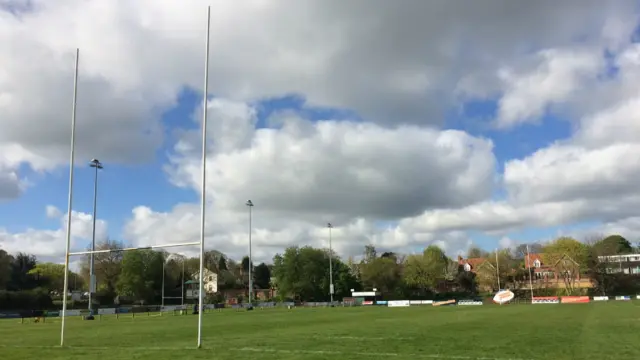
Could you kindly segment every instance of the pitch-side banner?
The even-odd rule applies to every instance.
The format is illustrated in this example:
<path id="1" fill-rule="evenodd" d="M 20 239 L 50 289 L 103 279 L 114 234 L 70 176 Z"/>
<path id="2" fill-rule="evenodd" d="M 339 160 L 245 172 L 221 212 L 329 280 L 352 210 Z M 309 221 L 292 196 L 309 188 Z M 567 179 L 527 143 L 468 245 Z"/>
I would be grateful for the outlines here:
<path id="1" fill-rule="evenodd" d="M 591 299 L 587 296 L 564 296 L 560 299 L 562 304 L 573 303 L 589 303 Z"/>
<path id="2" fill-rule="evenodd" d="M 532 304 L 556 304 L 560 303 L 560 301 L 558 297 L 533 297 L 532 302 Z"/>
<path id="3" fill-rule="evenodd" d="M 628 301 L 632 300 L 630 296 L 617 296 L 616 295 L 615 300 Z"/>
<path id="4" fill-rule="evenodd" d="M 434 302 L 433 301 L 432 306 L 447 306 L 456 305 L 456 300 L 448 300 L 444 301 L 440 301 Z"/>
<path id="5" fill-rule="evenodd" d="M 459 300 L 457 304 L 457 305 L 462 306 L 476 306 L 483 305 L 483 303 L 482 301 L 474 300 Z"/>
<path id="6" fill-rule="evenodd" d="M 609 299 L 609 297 L 607 296 L 594 296 L 593 299 L 593 301 L 608 301 Z"/>
<path id="7" fill-rule="evenodd" d="M 388 301 L 388 307 L 409 307 L 410 305 L 410 301 L 406 300 L 401 300 L 399 301 Z"/>

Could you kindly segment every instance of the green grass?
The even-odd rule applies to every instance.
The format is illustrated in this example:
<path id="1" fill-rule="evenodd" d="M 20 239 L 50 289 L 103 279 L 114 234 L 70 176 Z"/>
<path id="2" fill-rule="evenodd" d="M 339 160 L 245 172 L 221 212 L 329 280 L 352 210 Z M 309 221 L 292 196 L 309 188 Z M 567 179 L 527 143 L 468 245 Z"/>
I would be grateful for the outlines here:
<path id="1" fill-rule="evenodd" d="M 227 310 L 205 314 L 203 318 L 203 349 L 195 350 L 197 316 L 140 316 L 116 319 L 113 315 L 90 323 L 71 316 L 67 322 L 65 348 L 59 348 L 60 319 L 50 319 L 45 324 L 29 322 L 24 324 L 14 319 L 0 321 L 0 359 L 77 359 L 90 360 L 135 359 L 172 360 L 180 358 L 197 359 L 355 359 L 482 359 L 486 360 L 529 359 L 534 360 L 640 358 L 640 302 L 611 302 L 590 304 L 485 306 L 385 308 L 379 307 L 258 310 L 252 312 Z"/>

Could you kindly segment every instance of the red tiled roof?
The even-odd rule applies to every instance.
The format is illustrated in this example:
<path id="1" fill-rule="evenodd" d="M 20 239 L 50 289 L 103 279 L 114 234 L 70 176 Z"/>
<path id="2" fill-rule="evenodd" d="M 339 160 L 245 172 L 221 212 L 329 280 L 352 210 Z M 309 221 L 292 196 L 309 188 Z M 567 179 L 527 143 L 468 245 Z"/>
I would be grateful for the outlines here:
<path id="1" fill-rule="evenodd" d="M 533 253 L 525 256 L 525 268 L 534 267 L 534 264 L 536 260 L 540 261 L 541 265 L 544 266 L 544 263 L 541 254 L 537 254 Z"/>

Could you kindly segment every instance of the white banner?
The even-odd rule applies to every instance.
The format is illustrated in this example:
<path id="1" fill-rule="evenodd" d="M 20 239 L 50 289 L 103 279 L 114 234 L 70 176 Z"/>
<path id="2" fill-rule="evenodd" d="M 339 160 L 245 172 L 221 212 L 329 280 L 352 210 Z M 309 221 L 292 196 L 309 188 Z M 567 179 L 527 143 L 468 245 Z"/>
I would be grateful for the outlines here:
<path id="1" fill-rule="evenodd" d="M 422 300 L 421 303 L 423 305 L 429 305 L 433 304 L 433 300 Z"/>
<path id="2" fill-rule="evenodd" d="M 609 297 L 607 296 L 594 296 L 593 299 L 595 301 L 608 301 L 609 299 Z"/>
<path id="3" fill-rule="evenodd" d="M 112 315 L 116 313 L 116 309 L 114 308 L 106 308 L 102 309 L 98 309 L 98 314 L 101 315 Z"/>
<path id="4" fill-rule="evenodd" d="M 401 300 L 399 301 L 388 301 L 388 307 L 406 307 L 410 306 L 410 301 L 406 300 Z"/>
<path id="5" fill-rule="evenodd" d="M 64 313 L 61 311 L 60 310 L 61 316 L 64 314 L 64 316 L 79 316 L 81 315 L 81 311 L 79 310 L 66 310 L 66 313 Z"/>
<path id="6" fill-rule="evenodd" d="M 422 303 L 422 301 L 420 300 L 411 300 L 410 303 L 410 305 L 421 305 Z"/>
<path id="7" fill-rule="evenodd" d="M 629 296 L 617 296 L 616 295 L 615 300 L 630 301 L 631 299 L 631 297 Z"/>
<path id="8" fill-rule="evenodd" d="M 458 305 L 467 306 L 473 305 L 474 306 L 483 305 L 483 302 L 481 301 L 474 301 L 462 300 L 457 302 Z"/>
<path id="9" fill-rule="evenodd" d="M 637 295 L 636 297 L 639 301 L 640 299 L 640 295 Z"/>

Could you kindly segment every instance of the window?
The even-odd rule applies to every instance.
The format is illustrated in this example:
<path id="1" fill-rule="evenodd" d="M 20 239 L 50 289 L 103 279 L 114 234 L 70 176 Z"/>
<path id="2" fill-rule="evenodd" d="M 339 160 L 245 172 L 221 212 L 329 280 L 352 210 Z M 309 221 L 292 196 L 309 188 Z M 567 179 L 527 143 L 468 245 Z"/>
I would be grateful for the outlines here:
<path id="1" fill-rule="evenodd" d="M 466 263 L 464 265 L 464 271 L 468 271 L 467 272 L 471 271 L 471 267 L 470 264 Z"/>
<path id="2" fill-rule="evenodd" d="M 534 267 L 539 268 L 541 267 L 541 263 L 540 260 L 536 259 L 534 262 Z"/>
<path id="3" fill-rule="evenodd" d="M 213 281 L 213 276 L 212 275 L 210 276 L 209 277 L 208 281 Z"/>

